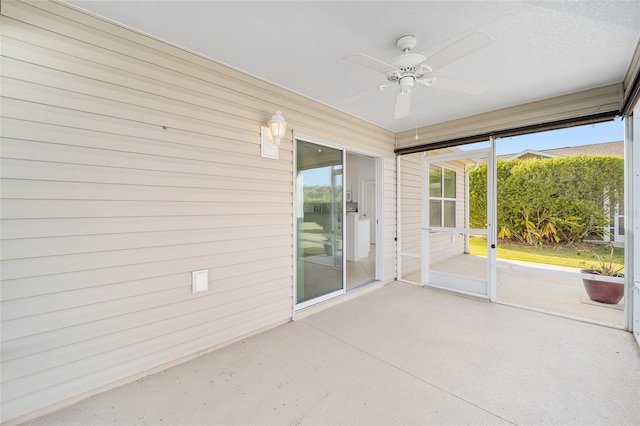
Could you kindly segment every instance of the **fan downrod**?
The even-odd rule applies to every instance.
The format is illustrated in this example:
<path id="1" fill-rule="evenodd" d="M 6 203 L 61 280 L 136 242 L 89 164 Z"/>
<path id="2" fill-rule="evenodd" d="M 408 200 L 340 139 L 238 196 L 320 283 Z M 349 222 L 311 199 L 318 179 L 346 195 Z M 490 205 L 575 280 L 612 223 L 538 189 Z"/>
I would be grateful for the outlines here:
<path id="1" fill-rule="evenodd" d="M 404 53 L 390 61 L 392 65 L 399 69 L 404 73 L 416 73 L 416 66 L 426 59 L 423 55 L 416 53 L 410 53 L 417 43 L 416 37 L 412 35 L 406 35 L 399 38 L 396 43 L 397 47 Z"/>

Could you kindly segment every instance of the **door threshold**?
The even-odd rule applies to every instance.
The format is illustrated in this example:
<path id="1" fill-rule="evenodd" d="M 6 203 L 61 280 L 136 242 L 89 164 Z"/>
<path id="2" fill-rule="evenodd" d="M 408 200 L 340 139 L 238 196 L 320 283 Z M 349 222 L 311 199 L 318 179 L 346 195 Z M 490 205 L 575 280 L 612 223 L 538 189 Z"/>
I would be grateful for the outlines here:
<path id="1" fill-rule="evenodd" d="M 343 294 L 327 300 L 322 301 L 310 306 L 295 311 L 292 320 L 295 321 L 299 320 L 337 305 L 344 302 L 351 300 L 356 297 L 359 297 L 382 287 L 387 283 L 380 281 L 373 281 Z"/>
<path id="2" fill-rule="evenodd" d="M 362 288 L 375 283 L 378 282 L 374 279 L 370 279 L 370 280 L 355 284 L 352 285 L 347 287 L 346 292 L 348 293 L 352 291 L 362 289 Z"/>

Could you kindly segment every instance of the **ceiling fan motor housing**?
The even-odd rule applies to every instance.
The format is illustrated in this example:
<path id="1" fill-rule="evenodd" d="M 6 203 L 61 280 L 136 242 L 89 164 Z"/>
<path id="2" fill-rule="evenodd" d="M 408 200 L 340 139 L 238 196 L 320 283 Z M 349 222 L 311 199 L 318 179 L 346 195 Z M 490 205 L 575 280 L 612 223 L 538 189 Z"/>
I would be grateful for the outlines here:
<path id="1" fill-rule="evenodd" d="M 417 66 L 426 59 L 423 55 L 415 53 L 406 53 L 394 58 L 390 64 L 401 70 L 407 72 L 414 72 Z"/>

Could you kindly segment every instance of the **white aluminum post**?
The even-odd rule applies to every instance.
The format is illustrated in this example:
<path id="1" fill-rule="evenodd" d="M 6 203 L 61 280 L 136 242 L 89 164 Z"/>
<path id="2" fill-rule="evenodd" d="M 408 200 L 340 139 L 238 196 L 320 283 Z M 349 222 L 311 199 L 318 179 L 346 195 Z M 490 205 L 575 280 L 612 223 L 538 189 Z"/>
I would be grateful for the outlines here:
<path id="1" fill-rule="evenodd" d="M 635 106 L 633 115 L 625 119 L 625 162 L 627 169 L 626 179 L 625 222 L 625 273 L 627 288 L 625 298 L 629 300 L 625 303 L 627 328 L 631 331 L 640 346 L 640 104 Z"/>
<path id="2" fill-rule="evenodd" d="M 430 245 L 429 226 L 429 170 L 430 164 L 425 152 L 423 154 L 422 166 L 421 205 L 422 214 L 421 221 L 422 228 L 421 235 L 421 285 L 425 286 L 429 284 L 429 265 L 430 261 L 429 256 L 429 243 Z"/>
<path id="3" fill-rule="evenodd" d="M 488 221 L 487 228 L 488 270 L 487 279 L 489 299 L 494 303 L 497 299 L 497 268 L 496 270 L 497 262 L 497 182 L 496 159 L 496 141 L 494 137 L 490 137 L 490 152 L 488 160 L 487 189 L 487 217 Z"/>
<path id="4" fill-rule="evenodd" d="M 401 221 L 401 156 L 397 155 L 396 158 L 396 274 L 397 280 L 402 280 L 401 251 L 402 247 L 401 242 L 402 242 L 401 227 L 402 222 Z"/>

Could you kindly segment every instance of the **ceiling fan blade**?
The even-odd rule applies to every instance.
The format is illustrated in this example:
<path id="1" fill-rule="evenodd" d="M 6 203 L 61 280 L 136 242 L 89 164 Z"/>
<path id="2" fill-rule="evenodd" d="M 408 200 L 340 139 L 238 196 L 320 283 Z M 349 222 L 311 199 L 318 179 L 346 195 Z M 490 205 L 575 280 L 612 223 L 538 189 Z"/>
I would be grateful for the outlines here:
<path id="1" fill-rule="evenodd" d="M 459 59 L 485 47 L 493 42 L 493 38 L 484 32 L 474 32 L 465 36 L 451 44 L 427 58 L 424 62 L 426 64 L 433 70 L 439 69 Z"/>
<path id="2" fill-rule="evenodd" d="M 479 95 L 485 92 L 487 88 L 486 86 L 482 84 L 469 81 L 455 80 L 444 77 L 437 76 L 435 79 L 435 83 L 430 87 L 437 89 L 466 94 L 473 95 Z"/>
<path id="3" fill-rule="evenodd" d="M 395 72 L 399 72 L 399 69 L 393 66 L 382 61 L 366 55 L 361 53 L 353 53 L 355 54 L 350 54 L 344 57 L 344 59 L 357 64 L 370 68 L 383 73 Z"/>
<path id="4" fill-rule="evenodd" d="M 411 91 L 402 92 L 402 90 L 397 93 L 396 97 L 395 106 L 394 118 L 396 119 L 405 117 L 409 114 L 411 103 Z"/>

